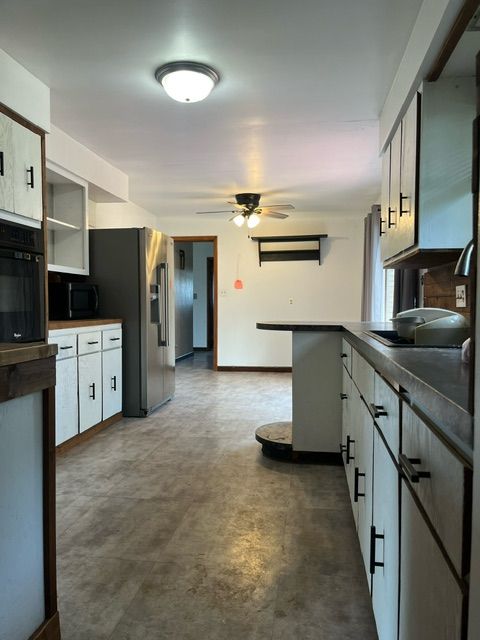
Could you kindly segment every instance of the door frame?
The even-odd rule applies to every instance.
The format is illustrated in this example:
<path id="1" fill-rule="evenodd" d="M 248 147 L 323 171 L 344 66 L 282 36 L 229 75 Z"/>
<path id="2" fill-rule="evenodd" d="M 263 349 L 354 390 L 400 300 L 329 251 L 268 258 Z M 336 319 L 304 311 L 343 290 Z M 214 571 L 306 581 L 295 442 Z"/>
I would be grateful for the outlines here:
<path id="1" fill-rule="evenodd" d="M 213 326 L 213 370 L 218 371 L 218 257 L 217 236 L 172 236 L 173 242 L 189 242 L 193 243 L 206 242 L 213 242 L 213 271 L 214 293 Z"/>

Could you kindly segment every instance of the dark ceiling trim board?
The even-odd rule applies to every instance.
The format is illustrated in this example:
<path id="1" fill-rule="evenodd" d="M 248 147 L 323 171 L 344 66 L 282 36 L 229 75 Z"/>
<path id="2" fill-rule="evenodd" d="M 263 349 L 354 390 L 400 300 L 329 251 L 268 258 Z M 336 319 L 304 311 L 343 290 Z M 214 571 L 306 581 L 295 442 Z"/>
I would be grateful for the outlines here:
<path id="1" fill-rule="evenodd" d="M 292 371 L 292 367 L 278 367 L 246 366 L 218 366 L 218 371 L 231 372 L 277 372 L 286 373 Z"/>
<path id="2" fill-rule="evenodd" d="M 444 43 L 427 76 L 427 82 L 433 82 L 438 80 L 450 57 L 466 29 L 474 14 L 480 6 L 479 0 L 465 0 L 463 5 L 452 28 L 449 33 Z"/>

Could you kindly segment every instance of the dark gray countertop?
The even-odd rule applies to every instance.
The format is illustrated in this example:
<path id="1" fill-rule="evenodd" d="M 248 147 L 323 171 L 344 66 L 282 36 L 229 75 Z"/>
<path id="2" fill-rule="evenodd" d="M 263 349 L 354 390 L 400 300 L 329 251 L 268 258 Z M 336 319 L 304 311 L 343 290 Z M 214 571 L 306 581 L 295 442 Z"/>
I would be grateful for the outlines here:
<path id="1" fill-rule="evenodd" d="M 291 321 L 257 322 L 257 328 L 268 330 L 297 331 L 343 331 L 347 340 L 385 377 L 391 381 L 397 383 L 408 392 L 411 401 L 437 426 L 441 433 L 465 460 L 471 463 L 473 456 L 473 419 L 468 409 L 469 366 L 461 362 L 461 350 L 444 348 L 399 348 L 386 346 L 363 332 L 375 329 L 392 329 L 391 323 L 331 322 Z"/>

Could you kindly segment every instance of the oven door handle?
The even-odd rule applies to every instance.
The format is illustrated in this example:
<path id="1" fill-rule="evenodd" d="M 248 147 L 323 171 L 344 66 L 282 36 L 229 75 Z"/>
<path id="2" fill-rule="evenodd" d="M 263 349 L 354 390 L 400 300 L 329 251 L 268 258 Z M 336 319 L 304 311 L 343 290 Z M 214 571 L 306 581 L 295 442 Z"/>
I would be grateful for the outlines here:
<path id="1" fill-rule="evenodd" d="M 28 251 L 19 251 L 12 249 L 0 249 L 0 257 L 26 261 L 31 262 L 33 261 L 38 262 L 41 260 L 39 254 L 27 252 Z"/>

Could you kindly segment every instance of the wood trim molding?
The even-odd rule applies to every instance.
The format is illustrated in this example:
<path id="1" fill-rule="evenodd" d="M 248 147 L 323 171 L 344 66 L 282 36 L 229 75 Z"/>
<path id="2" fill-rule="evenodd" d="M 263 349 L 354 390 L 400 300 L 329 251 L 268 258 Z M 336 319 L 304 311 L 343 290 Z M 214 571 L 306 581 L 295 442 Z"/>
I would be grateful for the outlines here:
<path id="1" fill-rule="evenodd" d="M 283 367 L 243 366 L 217 366 L 218 371 L 231 372 L 266 372 L 285 373 L 292 372 L 292 367 Z"/>
<path id="2" fill-rule="evenodd" d="M 28 640 L 61 640 L 60 626 L 59 615 L 58 610 L 51 618 L 47 620 L 32 634 Z"/>
<path id="3" fill-rule="evenodd" d="M 39 127 L 35 125 L 2 103 L 0 103 L 0 113 L 2 113 L 16 122 L 21 125 L 42 137 L 43 140 L 45 136 L 45 131 Z"/>
<path id="4" fill-rule="evenodd" d="M 215 371 L 219 370 L 218 363 L 218 236 L 172 236 L 173 242 L 213 242 L 214 256 L 214 326 L 213 331 L 214 335 L 213 356 L 213 370 Z"/>
<path id="5" fill-rule="evenodd" d="M 94 435 L 119 421 L 123 418 L 123 413 L 119 412 L 97 424 L 85 431 L 74 436 L 56 447 L 56 451 L 57 455 L 69 450 L 75 446 L 92 438 Z"/>
<path id="6" fill-rule="evenodd" d="M 474 14 L 480 5 L 479 0 L 465 0 L 456 20 L 445 41 L 426 78 L 428 82 L 434 82 L 438 79 L 445 67 L 450 57 L 465 31 Z"/>
<path id="7" fill-rule="evenodd" d="M 6 366 L 0 367 L 0 402 L 6 401 L 29 394 L 47 389 L 56 385 L 56 369 L 55 356 L 47 358 L 23 362 Z"/>

